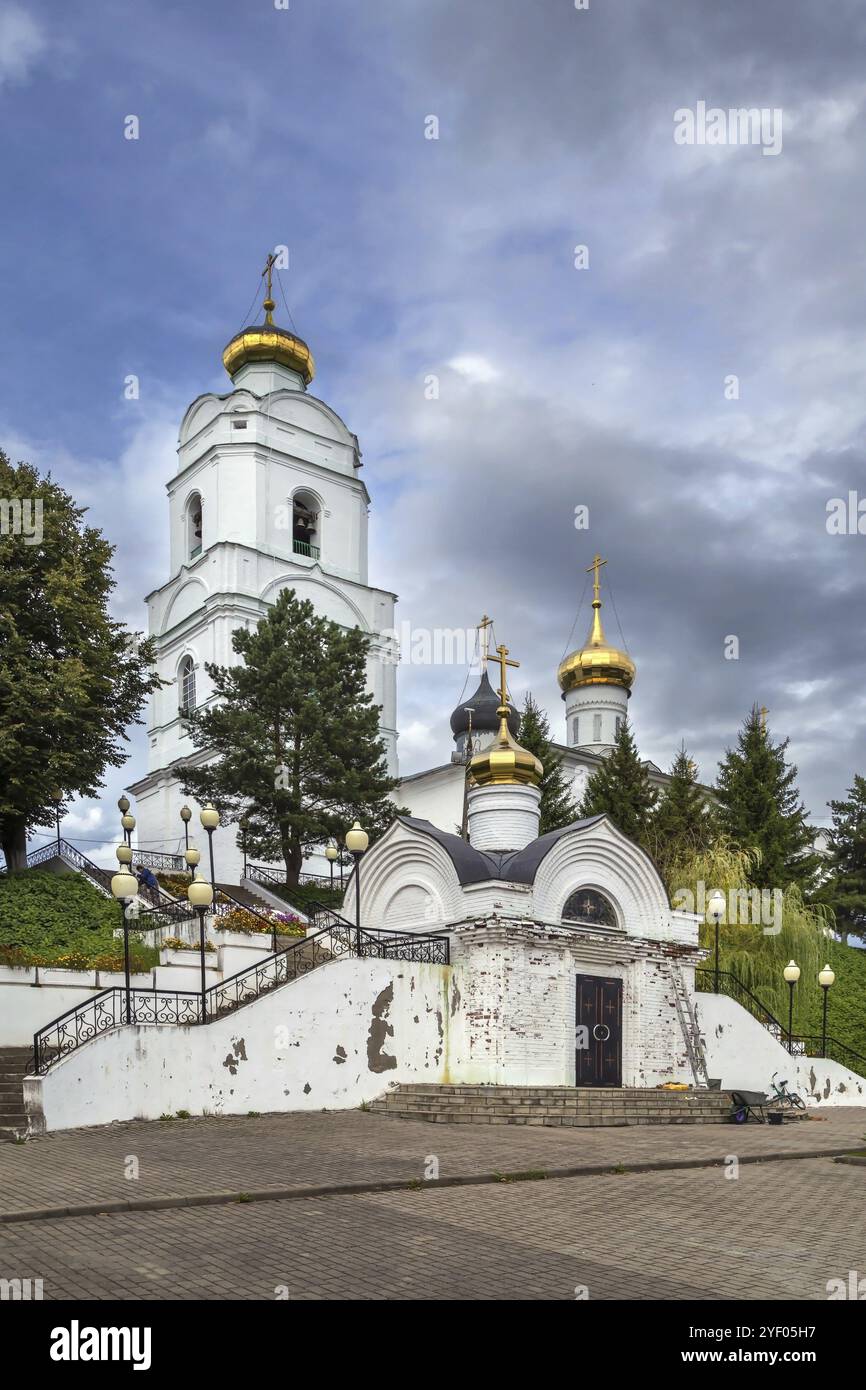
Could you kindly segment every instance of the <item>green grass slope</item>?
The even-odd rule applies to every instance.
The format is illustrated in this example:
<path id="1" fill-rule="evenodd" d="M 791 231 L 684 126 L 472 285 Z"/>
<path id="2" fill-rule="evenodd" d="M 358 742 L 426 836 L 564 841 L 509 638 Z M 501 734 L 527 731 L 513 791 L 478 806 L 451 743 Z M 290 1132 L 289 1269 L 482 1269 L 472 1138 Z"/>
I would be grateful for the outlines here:
<path id="1" fill-rule="evenodd" d="M 19 875 L 0 877 L 0 964 L 15 965 L 54 964 L 71 968 L 123 969 L 123 942 L 112 934 L 120 924 L 120 910 L 115 903 L 105 898 L 79 874 L 55 874 L 35 868 Z M 149 970 L 158 960 L 158 951 L 130 936 L 131 954 L 134 969 Z"/>

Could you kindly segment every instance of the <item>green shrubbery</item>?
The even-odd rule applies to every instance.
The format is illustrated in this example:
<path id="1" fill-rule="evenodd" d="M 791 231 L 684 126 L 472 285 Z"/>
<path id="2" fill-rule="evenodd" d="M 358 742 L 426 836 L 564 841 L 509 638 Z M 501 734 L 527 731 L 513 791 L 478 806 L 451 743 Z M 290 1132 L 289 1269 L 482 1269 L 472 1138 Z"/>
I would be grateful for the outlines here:
<path id="1" fill-rule="evenodd" d="M 123 969 L 123 943 L 113 934 L 120 924 L 119 906 L 104 897 L 79 874 L 55 874 L 42 870 L 30 870 L 13 876 L 0 878 L 0 965 L 53 965 L 76 969 Z M 130 951 L 133 970 L 148 971 L 158 960 L 158 951 L 130 935 Z"/>

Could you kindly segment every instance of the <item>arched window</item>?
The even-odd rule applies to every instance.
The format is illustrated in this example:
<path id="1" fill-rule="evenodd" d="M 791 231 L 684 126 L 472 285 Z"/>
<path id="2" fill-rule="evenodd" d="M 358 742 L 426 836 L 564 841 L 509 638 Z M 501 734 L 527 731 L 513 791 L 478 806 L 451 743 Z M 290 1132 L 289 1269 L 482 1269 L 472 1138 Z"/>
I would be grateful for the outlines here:
<path id="1" fill-rule="evenodd" d="M 602 717 L 600 713 L 595 713 L 593 716 L 593 742 L 597 743 L 601 742 L 602 732 Z"/>
<path id="2" fill-rule="evenodd" d="M 320 530 L 320 507 L 318 501 L 310 493 L 298 492 L 293 496 L 292 503 L 293 553 L 303 555 L 313 559 L 318 559 L 321 553 Z"/>
<path id="3" fill-rule="evenodd" d="M 599 892 L 590 888 L 581 888 L 572 893 L 563 907 L 562 920 L 609 927 L 614 927 L 618 925 L 613 907 L 607 898 Z"/>
<path id="4" fill-rule="evenodd" d="M 193 711 L 196 706 L 196 695 L 195 666 L 191 656 L 185 656 L 181 663 L 178 674 L 179 712 L 184 713 Z"/>
<path id="5" fill-rule="evenodd" d="M 187 556 L 190 561 L 194 559 L 202 552 L 203 518 L 202 503 L 200 495 L 195 492 L 189 500 L 186 507 L 186 534 Z"/>

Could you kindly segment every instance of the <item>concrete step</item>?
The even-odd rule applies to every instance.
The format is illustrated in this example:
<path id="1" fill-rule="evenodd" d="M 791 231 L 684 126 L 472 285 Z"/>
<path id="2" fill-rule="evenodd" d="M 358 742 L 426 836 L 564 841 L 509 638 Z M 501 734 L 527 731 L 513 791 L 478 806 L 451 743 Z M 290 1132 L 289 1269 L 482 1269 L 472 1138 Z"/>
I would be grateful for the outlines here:
<path id="1" fill-rule="evenodd" d="M 431 1122 L 509 1124 L 582 1127 L 657 1124 L 721 1123 L 728 1119 L 732 1106 L 729 1093 L 709 1090 L 682 1092 L 605 1088 L 483 1086 L 414 1084 L 400 1086 L 372 1103 L 370 1109 L 376 1113 L 426 1120 Z"/>

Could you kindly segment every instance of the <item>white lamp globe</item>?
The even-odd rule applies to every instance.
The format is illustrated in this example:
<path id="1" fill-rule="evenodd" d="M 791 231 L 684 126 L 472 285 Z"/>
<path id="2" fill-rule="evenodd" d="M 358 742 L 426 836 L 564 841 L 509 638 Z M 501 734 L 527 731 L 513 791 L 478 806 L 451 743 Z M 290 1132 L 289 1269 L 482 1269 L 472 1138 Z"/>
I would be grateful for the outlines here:
<path id="1" fill-rule="evenodd" d="M 116 857 L 121 865 L 129 865 L 132 861 L 132 850 L 128 844 L 117 845 L 116 852 Z"/>
<path id="2" fill-rule="evenodd" d="M 325 848 L 325 855 L 328 861 L 332 862 L 336 861 L 339 855 L 339 851 L 337 845 L 332 841 L 330 841 Z"/>
<path id="3" fill-rule="evenodd" d="M 351 854 L 356 855 L 363 854 L 367 849 L 369 842 L 369 836 L 363 829 L 357 819 L 354 824 L 346 836 L 345 842 L 347 848 Z"/>
<path id="4" fill-rule="evenodd" d="M 138 882 L 134 875 L 122 869 L 111 878 L 111 889 L 113 896 L 117 899 L 123 899 L 136 896 L 138 891 Z"/>
<path id="5" fill-rule="evenodd" d="M 211 884 L 206 880 L 202 878 L 201 874 L 197 874 L 187 889 L 189 902 L 197 908 L 203 908 L 209 906 L 213 900 L 213 890 Z"/>
<path id="6" fill-rule="evenodd" d="M 199 864 L 201 856 L 199 850 L 193 847 L 191 847 L 184 852 L 184 857 L 187 864 L 190 868 L 194 868 Z"/>
<path id="7" fill-rule="evenodd" d="M 215 830 L 219 824 L 220 820 L 219 813 L 212 803 L 207 803 L 200 813 L 200 821 L 203 827 L 207 830 Z"/>
<path id="8" fill-rule="evenodd" d="M 725 896 L 718 890 L 716 890 L 710 895 L 707 906 L 707 918 L 715 922 L 721 922 L 726 913 L 726 901 Z"/>
<path id="9" fill-rule="evenodd" d="M 835 973 L 829 964 L 825 964 L 824 968 L 819 972 L 818 979 L 820 986 L 826 989 L 830 987 L 834 984 L 836 978 Z"/>
<path id="10" fill-rule="evenodd" d="M 800 967 L 792 959 L 783 970 L 784 979 L 790 984 L 796 983 L 799 979 L 801 974 Z"/>

